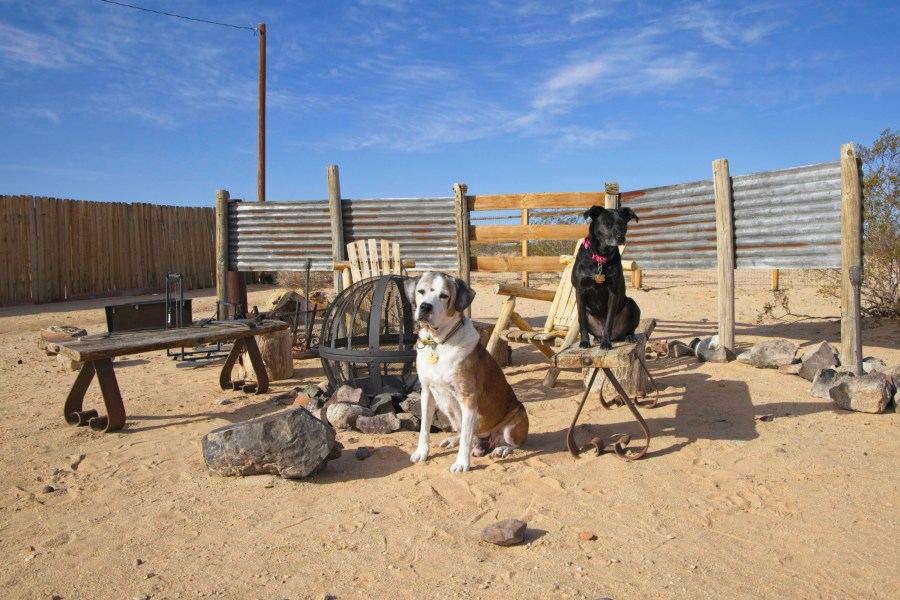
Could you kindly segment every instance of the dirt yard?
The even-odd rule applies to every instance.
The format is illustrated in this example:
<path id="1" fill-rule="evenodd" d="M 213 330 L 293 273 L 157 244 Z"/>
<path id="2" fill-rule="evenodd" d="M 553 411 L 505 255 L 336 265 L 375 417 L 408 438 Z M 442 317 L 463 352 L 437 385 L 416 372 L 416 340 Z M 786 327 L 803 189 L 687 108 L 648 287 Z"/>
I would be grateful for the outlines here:
<path id="1" fill-rule="evenodd" d="M 0 309 L 0 367 L 9 377 L 0 394 L 7 420 L 0 431 L 0 589 L 4 598 L 121 599 L 142 598 L 335 599 L 754 598 L 896 598 L 900 582 L 897 541 L 900 536 L 900 415 L 844 412 L 808 394 L 808 381 L 740 364 L 708 364 L 685 358 L 649 361 L 650 371 L 663 390 L 658 408 L 642 411 L 653 435 L 644 459 L 630 463 L 611 455 L 570 457 L 564 437 L 582 390 L 581 372 L 564 372 L 553 390 L 540 386 L 546 366 L 538 352 L 518 345 L 506 374 L 528 411 L 532 427 L 526 446 L 506 459 L 474 458 L 472 472 L 451 475 L 452 451 L 437 450 L 425 464 L 410 464 L 417 434 L 404 432 L 381 436 L 339 432 L 344 454 L 313 479 L 293 481 L 270 476 L 223 478 L 207 474 L 199 439 L 213 428 L 279 410 L 266 399 L 296 386 L 324 380 L 318 360 L 297 361 L 293 379 L 275 382 L 266 396 L 219 391 L 217 366 L 182 368 L 162 351 L 118 359 L 115 365 L 128 416 L 125 430 L 104 435 L 65 424 L 62 403 L 75 377 L 36 346 L 41 327 L 76 324 L 94 333 L 106 330 L 102 306 L 136 297 Z M 770 337 L 785 337 L 805 347 L 823 340 L 839 343 L 838 306 L 807 288 L 791 291 L 791 310 L 806 317 L 755 323 L 771 292 L 740 292 L 736 312 L 739 350 Z M 715 287 L 676 283 L 631 292 L 645 315 L 659 320 L 653 339 L 690 339 L 715 333 Z M 626 409 L 607 411 L 592 397 L 580 417 L 579 441 L 637 430 Z M 864 354 L 900 365 L 900 322 L 865 323 Z M 509 517 L 528 522 L 527 538 L 521 545 L 501 548 L 479 541 L 483 527 Z M 501 302 L 482 282 L 473 308 L 476 319 L 495 318 Z M 192 292 L 195 319 L 212 314 L 213 291 Z M 546 307 L 536 300 L 519 305 L 536 323 Z M 250 303 L 263 306 L 271 288 L 253 288 Z M 86 407 L 103 406 L 95 382 L 87 394 Z M 375 449 L 366 461 L 354 457 L 361 445 Z"/>

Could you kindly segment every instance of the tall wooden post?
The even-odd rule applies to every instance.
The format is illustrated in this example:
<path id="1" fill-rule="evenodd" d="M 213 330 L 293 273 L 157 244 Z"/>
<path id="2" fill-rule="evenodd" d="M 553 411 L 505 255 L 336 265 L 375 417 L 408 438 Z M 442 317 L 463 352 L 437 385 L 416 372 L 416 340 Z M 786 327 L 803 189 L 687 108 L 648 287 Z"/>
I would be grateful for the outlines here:
<path id="1" fill-rule="evenodd" d="M 470 262 L 469 225 L 469 214 L 467 202 L 467 184 L 461 183 L 454 183 L 455 207 L 455 211 L 457 238 L 458 273 L 460 278 L 468 284 L 470 281 Z"/>
<path id="2" fill-rule="evenodd" d="M 222 302 L 226 301 L 227 291 L 228 253 L 228 202 L 231 194 L 226 190 L 216 190 L 216 227 L 215 232 L 216 238 L 216 295 L 217 301 Z M 225 315 L 217 315 L 219 319 Z"/>
<path id="3" fill-rule="evenodd" d="M 259 52 L 258 109 L 258 202 L 264 202 L 266 199 L 265 184 L 266 168 L 265 156 L 266 110 L 266 27 L 265 23 L 260 23 L 258 29 L 260 41 Z"/>
<path id="4" fill-rule="evenodd" d="M 523 208 L 521 216 L 521 224 L 525 226 L 529 226 L 530 217 L 528 208 Z M 526 239 L 522 239 L 521 245 L 522 257 L 528 257 L 528 245 L 529 241 Z M 529 271 L 522 271 L 522 285 L 526 287 L 529 285 Z"/>
<path id="5" fill-rule="evenodd" d="M 718 299 L 718 327 L 719 345 L 733 350 L 735 342 L 735 282 L 734 273 L 736 261 L 733 213 L 733 203 L 729 165 L 727 159 L 718 159 L 713 162 L 714 189 L 717 232 Z"/>
<path id="6" fill-rule="evenodd" d="M 841 146 L 841 181 L 842 197 L 841 220 L 841 360 L 842 365 L 857 365 L 860 359 L 861 333 L 859 288 L 852 285 L 851 274 L 854 268 L 861 277 L 862 259 L 862 198 L 859 171 L 860 167 L 853 143 L 848 143 Z"/>
<path id="7" fill-rule="evenodd" d="M 344 232 L 343 228 L 342 203 L 340 186 L 339 169 L 338 165 L 328 165 L 327 170 L 330 217 L 333 261 L 336 262 L 344 260 L 345 246 Z M 333 274 L 333 285 L 337 293 L 343 292 L 343 282 L 340 272 L 335 270 Z"/>
<path id="8" fill-rule="evenodd" d="M 609 209 L 618 209 L 620 201 L 619 184 L 616 182 L 607 182 L 605 185 L 605 195 L 604 208 Z"/>

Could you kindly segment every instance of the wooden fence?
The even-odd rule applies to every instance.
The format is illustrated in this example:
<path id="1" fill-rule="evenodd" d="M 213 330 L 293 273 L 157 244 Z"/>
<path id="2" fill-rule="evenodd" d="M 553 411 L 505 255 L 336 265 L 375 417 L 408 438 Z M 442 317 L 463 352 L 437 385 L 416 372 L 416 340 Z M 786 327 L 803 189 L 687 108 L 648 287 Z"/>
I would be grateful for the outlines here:
<path id="1" fill-rule="evenodd" d="M 215 287 L 215 209 L 137 204 L 79 201 L 27 196 L 0 196 L 0 301 L 0 305 L 53 301 L 138 292 L 158 291 L 164 289 L 166 273 L 183 273 L 185 289 Z"/>

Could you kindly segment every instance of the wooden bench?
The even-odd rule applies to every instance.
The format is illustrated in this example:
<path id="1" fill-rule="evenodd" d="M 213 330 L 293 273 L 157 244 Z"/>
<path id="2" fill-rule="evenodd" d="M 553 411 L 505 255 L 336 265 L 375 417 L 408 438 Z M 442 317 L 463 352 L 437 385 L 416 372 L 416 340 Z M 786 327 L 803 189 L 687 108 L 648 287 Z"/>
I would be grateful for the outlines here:
<path id="1" fill-rule="evenodd" d="M 611 444 L 604 444 L 602 439 L 595 437 L 591 442 L 598 454 L 606 450 L 613 450 L 619 456 L 629 460 L 636 460 L 644 456 L 649 446 L 650 434 L 649 429 L 634 404 L 651 407 L 656 405 L 656 400 L 643 405 L 636 397 L 633 401 L 618 379 L 616 373 L 631 372 L 640 369 L 646 374 L 655 390 L 655 384 L 649 374 L 644 363 L 644 350 L 646 342 L 656 325 L 655 319 L 642 319 L 637 327 L 633 341 L 614 342 L 611 350 L 603 350 L 597 345 L 582 349 L 575 344 L 561 351 L 552 359 L 555 366 L 559 368 L 589 368 L 590 372 L 584 393 L 568 430 L 566 440 L 567 448 L 573 456 L 578 457 L 581 451 L 574 438 L 574 430 L 581 411 L 598 375 L 601 370 L 616 391 L 622 404 L 627 406 L 644 433 L 645 443 L 641 449 L 634 451 L 626 448 L 631 440 L 630 435 L 623 435 Z M 606 403 L 601 394 L 600 400 L 605 408 L 611 408 L 616 402 Z"/>
<path id="2" fill-rule="evenodd" d="M 45 349 L 83 363 L 65 401 L 64 416 L 67 422 L 74 425 L 88 425 L 96 431 L 107 432 L 121 429 L 125 423 L 126 415 L 112 360 L 116 357 L 172 348 L 223 342 L 235 342 L 220 372 L 219 382 L 222 389 L 239 389 L 238 384 L 243 387 L 243 382 L 231 382 L 231 370 L 245 347 L 258 379 L 255 387 L 243 388 L 248 392 L 262 393 L 268 390 L 269 381 L 255 336 L 287 328 L 289 323 L 272 320 L 235 320 L 231 321 L 216 321 L 181 328 L 145 330 L 131 330 L 89 335 L 74 340 L 54 341 L 42 340 L 40 345 Z M 84 396 L 96 374 L 107 413 L 101 417 L 96 410 L 83 410 Z"/>

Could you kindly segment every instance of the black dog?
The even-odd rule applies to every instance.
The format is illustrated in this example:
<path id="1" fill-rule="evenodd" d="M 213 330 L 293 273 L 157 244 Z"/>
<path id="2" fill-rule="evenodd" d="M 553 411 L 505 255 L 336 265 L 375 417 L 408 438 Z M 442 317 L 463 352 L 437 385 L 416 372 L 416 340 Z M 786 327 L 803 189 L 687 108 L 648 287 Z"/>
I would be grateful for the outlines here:
<path id="1" fill-rule="evenodd" d="M 633 299 L 626 297 L 624 277 L 618 245 L 624 244 L 628 221 L 632 219 L 638 222 L 638 217 L 630 208 L 608 209 L 593 205 L 583 216 L 591 220 L 588 234 L 575 257 L 575 263 L 572 273 L 572 283 L 575 288 L 581 340 L 579 345 L 582 349 L 590 347 L 590 333 L 594 334 L 603 349 L 610 349 L 612 340 L 621 340 L 633 335 L 640 319 L 640 309 Z"/>

